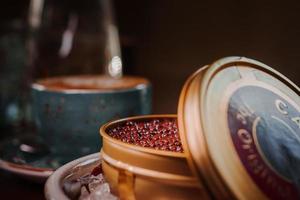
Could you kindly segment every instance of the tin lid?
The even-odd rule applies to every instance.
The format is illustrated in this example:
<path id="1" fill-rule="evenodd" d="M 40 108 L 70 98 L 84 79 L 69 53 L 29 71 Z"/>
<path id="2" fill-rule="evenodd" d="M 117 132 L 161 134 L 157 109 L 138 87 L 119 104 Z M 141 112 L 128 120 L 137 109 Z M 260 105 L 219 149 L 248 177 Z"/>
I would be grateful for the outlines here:
<path id="1" fill-rule="evenodd" d="M 278 72 L 264 64 L 254 60 L 242 57 L 228 57 L 219 60 L 208 66 L 203 67 L 191 76 L 186 82 L 181 92 L 178 110 L 178 120 L 182 143 L 191 169 L 198 178 L 200 184 L 207 188 L 214 199 L 299 199 L 300 188 L 300 91 L 298 87 Z"/>

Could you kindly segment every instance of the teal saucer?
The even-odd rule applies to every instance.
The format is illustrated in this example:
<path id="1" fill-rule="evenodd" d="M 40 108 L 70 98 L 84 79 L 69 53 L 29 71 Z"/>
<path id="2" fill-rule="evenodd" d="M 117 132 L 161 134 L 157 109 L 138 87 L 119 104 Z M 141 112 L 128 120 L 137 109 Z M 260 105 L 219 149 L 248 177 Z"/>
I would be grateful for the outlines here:
<path id="1" fill-rule="evenodd" d="M 33 181 L 42 183 L 46 181 L 49 176 L 54 172 L 54 170 L 67 163 L 73 160 L 82 156 L 86 153 L 91 153 L 89 152 L 78 152 L 75 158 L 74 153 L 74 149 L 69 152 L 53 152 L 40 137 L 32 135 L 26 135 L 22 136 L 11 138 L 1 142 L 0 145 L 0 168 L 7 171 Z"/>

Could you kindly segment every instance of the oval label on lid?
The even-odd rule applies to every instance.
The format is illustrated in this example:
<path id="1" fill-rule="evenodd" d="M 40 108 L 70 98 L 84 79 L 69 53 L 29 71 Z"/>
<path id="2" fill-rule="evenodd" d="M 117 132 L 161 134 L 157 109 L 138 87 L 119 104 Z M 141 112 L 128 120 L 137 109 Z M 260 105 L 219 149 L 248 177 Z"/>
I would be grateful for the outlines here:
<path id="1" fill-rule="evenodd" d="M 300 189 L 300 110 L 298 105 L 280 91 L 270 86 L 266 87 L 259 85 L 244 85 L 235 89 L 228 100 L 228 107 L 227 114 L 228 126 L 235 149 L 248 174 L 260 189 L 271 199 L 299 199 Z"/>

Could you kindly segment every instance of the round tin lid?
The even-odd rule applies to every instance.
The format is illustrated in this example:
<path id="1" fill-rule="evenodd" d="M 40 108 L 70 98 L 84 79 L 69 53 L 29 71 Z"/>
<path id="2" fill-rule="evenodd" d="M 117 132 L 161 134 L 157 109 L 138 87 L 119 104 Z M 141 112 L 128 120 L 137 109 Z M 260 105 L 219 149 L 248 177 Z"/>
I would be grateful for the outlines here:
<path id="1" fill-rule="evenodd" d="M 299 199 L 300 189 L 300 107 L 299 88 L 281 74 L 264 64 L 254 60 L 242 57 L 227 57 L 219 60 L 208 66 L 204 67 L 199 70 L 187 80 L 181 94 L 178 109 L 178 119 L 181 138 L 190 167 L 201 183 L 211 194 L 214 199 Z"/>

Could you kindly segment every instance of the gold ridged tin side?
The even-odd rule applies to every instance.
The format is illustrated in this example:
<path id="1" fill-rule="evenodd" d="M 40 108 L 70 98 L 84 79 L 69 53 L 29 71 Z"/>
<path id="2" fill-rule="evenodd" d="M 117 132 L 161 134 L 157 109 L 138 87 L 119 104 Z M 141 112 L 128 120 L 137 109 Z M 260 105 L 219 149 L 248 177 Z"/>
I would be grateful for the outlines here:
<path id="1" fill-rule="evenodd" d="M 180 153 L 157 150 L 149 148 L 144 148 L 139 146 L 128 144 L 112 138 L 106 133 L 107 129 L 123 123 L 129 120 L 138 121 L 146 121 L 152 118 L 160 119 L 161 118 L 176 118 L 176 115 L 148 115 L 122 119 L 107 124 L 101 127 L 100 132 L 103 138 L 103 145 L 101 154 L 103 158 L 103 168 L 105 176 L 115 192 L 119 195 L 121 199 L 203 199 L 207 199 L 206 194 L 199 185 L 197 179 L 192 174 L 186 161 L 184 153 Z"/>

